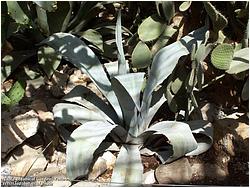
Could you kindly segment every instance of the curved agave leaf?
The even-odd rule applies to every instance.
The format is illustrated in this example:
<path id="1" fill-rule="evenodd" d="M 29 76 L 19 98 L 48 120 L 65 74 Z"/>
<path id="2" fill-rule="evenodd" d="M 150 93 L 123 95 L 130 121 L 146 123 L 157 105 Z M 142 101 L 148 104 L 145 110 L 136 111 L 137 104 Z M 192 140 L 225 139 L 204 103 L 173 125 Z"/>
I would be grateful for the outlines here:
<path id="1" fill-rule="evenodd" d="M 110 63 L 105 63 L 104 66 L 105 67 L 107 72 L 108 72 L 109 77 L 111 78 L 118 75 L 118 63 L 116 62 L 108 62 Z"/>
<path id="2" fill-rule="evenodd" d="M 178 62 L 179 58 L 190 53 L 194 44 L 196 44 L 198 48 L 203 40 L 204 40 L 205 36 L 205 32 L 207 31 L 207 27 L 203 27 L 201 28 L 196 30 L 192 32 L 178 41 L 161 49 L 155 56 L 152 63 L 152 67 L 149 74 L 149 78 L 148 80 L 143 94 L 142 109 L 143 112 L 142 117 L 145 117 L 148 112 L 148 107 L 150 106 L 146 103 L 151 103 L 150 98 L 151 94 L 157 85 L 158 85 L 166 79 L 172 72 Z M 144 131 L 148 125 L 147 126 L 144 122 L 141 127 Z"/>
<path id="3" fill-rule="evenodd" d="M 158 85 L 170 75 L 178 62 L 179 58 L 190 53 L 192 49 L 193 44 L 197 43 L 198 47 L 203 40 L 205 36 L 206 27 L 204 27 L 199 29 L 192 32 L 183 38 L 170 45 L 167 46 L 160 50 L 155 56 L 152 63 L 152 67 L 150 71 L 149 77 L 144 93 L 145 94 L 144 98 L 145 102 L 151 94 L 155 87 Z"/>
<path id="4" fill-rule="evenodd" d="M 213 128 L 211 123 L 207 121 L 201 120 L 197 120 L 195 121 L 191 121 L 187 122 L 189 125 L 192 131 L 193 134 L 194 132 L 194 136 L 198 144 L 198 147 L 194 150 L 186 154 L 186 156 L 198 155 L 204 152 L 205 152 L 212 146 L 213 142 Z"/>
<path id="5" fill-rule="evenodd" d="M 86 176 L 89 171 L 89 168 L 95 156 L 94 155 L 95 152 L 107 136 L 117 125 L 113 125 L 107 122 L 101 121 L 91 121 L 82 125 L 75 130 L 74 130 L 69 139 L 67 143 L 66 156 L 66 164 L 67 176 L 68 176 L 70 180 L 74 180 L 76 178 L 80 176 Z"/>
<path id="6" fill-rule="evenodd" d="M 233 56 L 233 59 L 228 70 L 226 72 L 229 74 L 235 74 L 245 71 L 249 69 L 249 48 L 243 48 L 243 49 L 236 51 Z"/>
<path id="7" fill-rule="evenodd" d="M 104 118 L 108 121 L 109 121 L 117 123 L 120 123 L 118 118 L 117 115 L 112 107 L 107 104 L 94 93 L 89 89 L 84 86 L 80 85 L 76 86 L 67 94 L 63 97 L 63 100 L 76 103 L 89 109 L 93 109 L 95 111 L 99 111 L 105 117 L 105 113 L 108 117 Z"/>
<path id="8" fill-rule="evenodd" d="M 137 72 L 139 73 L 131 73 L 124 75 L 119 75 L 114 77 L 113 79 L 118 80 L 120 83 L 126 90 L 129 94 L 133 100 L 138 110 L 140 107 L 140 92 L 141 92 L 144 80 L 144 77 L 145 73 L 141 72 Z M 115 85 L 114 87 L 116 87 Z"/>
<path id="9" fill-rule="evenodd" d="M 104 95 L 109 101 L 114 108 L 120 120 L 122 120 L 122 113 L 117 99 L 111 87 L 111 84 L 104 70 L 102 65 L 92 50 L 82 41 L 78 38 L 70 34 L 66 33 L 56 33 L 41 42 L 41 44 L 47 44 L 53 48 L 57 51 L 67 60 L 77 67 L 83 72 L 88 74 L 91 79 L 97 86 Z"/>
<path id="10" fill-rule="evenodd" d="M 147 116 L 146 117 L 145 124 L 148 124 L 149 125 L 154 116 L 158 110 L 167 99 L 166 98 L 164 95 L 165 90 L 166 92 L 166 88 L 167 87 L 163 86 L 161 88 L 156 91 L 153 92 L 152 97 L 151 106 L 149 107 L 149 111 Z"/>
<path id="11" fill-rule="evenodd" d="M 120 75 L 123 74 L 125 74 L 129 72 L 129 66 L 126 62 L 124 53 L 123 49 L 122 40 L 121 21 L 121 10 L 120 12 L 119 10 L 118 15 L 116 26 L 116 43 L 118 51 L 118 71 Z"/>
<path id="12" fill-rule="evenodd" d="M 139 145 L 123 145 L 121 148 L 116 161 L 111 180 L 111 186 L 137 186 L 141 185 L 142 181 L 143 170 L 143 166 L 141 160 L 139 149 L 138 150 Z"/>
<path id="13" fill-rule="evenodd" d="M 136 136 L 138 131 L 138 126 L 137 128 L 136 120 L 135 119 L 132 126 L 131 123 L 132 119 L 137 117 L 137 111 L 139 110 L 140 104 L 140 94 L 144 79 L 144 73 L 131 73 L 129 74 L 121 75 L 113 77 L 111 80 L 112 85 L 115 92 L 119 101 L 121 108 L 123 112 L 123 117 L 126 125 L 126 129 L 133 135 Z"/>
<path id="14" fill-rule="evenodd" d="M 158 156 L 162 163 L 167 163 L 171 162 L 176 159 L 183 156 L 188 153 L 194 150 L 198 147 L 197 143 L 194 137 L 188 124 L 182 122 L 170 121 L 163 121 L 153 125 L 149 128 L 141 135 L 140 136 L 144 138 L 144 140 L 147 138 L 145 146 L 153 152 L 155 152 L 157 156 Z M 165 139 L 160 139 L 159 135 L 164 136 L 165 136 Z M 156 139 L 150 139 L 152 138 L 158 138 Z M 159 144 L 156 143 L 158 142 Z"/>
<path id="15" fill-rule="evenodd" d="M 72 124 L 76 122 L 85 123 L 89 121 L 93 121 L 97 120 L 101 121 L 105 121 L 105 119 L 107 119 L 112 122 L 109 117 L 97 108 L 88 109 L 88 108 L 76 104 L 66 103 L 57 103 L 53 108 L 53 112 L 55 121 L 58 125 L 65 124 Z"/>

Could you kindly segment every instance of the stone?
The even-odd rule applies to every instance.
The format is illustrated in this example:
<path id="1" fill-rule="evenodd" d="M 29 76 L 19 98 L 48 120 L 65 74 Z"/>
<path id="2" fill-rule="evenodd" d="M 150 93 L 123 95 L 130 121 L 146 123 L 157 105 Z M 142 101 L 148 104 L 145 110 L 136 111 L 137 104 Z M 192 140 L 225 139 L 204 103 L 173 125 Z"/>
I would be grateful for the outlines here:
<path id="1" fill-rule="evenodd" d="M 156 182 L 155 177 L 155 171 L 153 170 L 151 170 L 143 174 L 143 184 L 154 184 Z"/>
<path id="2" fill-rule="evenodd" d="M 1 149 L 2 158 L 6 158 L 4 157 L 17 146 L 21 144 L 23 141 L 37 133 L 39 123 L 38 114 L 33 110 L 32 110 L 17 116 L 12 119 L 10 117 L 3 120 L 1 129 L 2 131 L 2 135 L 1 133 L 2 138 Z"/>
<path id="3" fill-rule="evenodd" d="M 240 155 L 244 153 L 244 154 L 248 155 L 249 141 L 249 125 L 237 119 L 225 118 L 226 119 L 221 119 L 214 122 L 213 127 L 214 125 L 214 144 L 213 146 L 216 151 L 223 151 L 226 155 L 233 156 L 240 154 Z"/>
<path id="4" fill-rule="evenodd" d="M 107 169 L 106 160 L 101 157 L 99 157 L 93 166 L 91 171 L 88 176 L 88 180 L 94 180 L 100 175 L 104 173 Z"/>
<path id="5" fill-rule="evenodd" d="M 190 114 L 190 118 L 193 120 L 197 120 L 201 119 L 206 120 L 210 122 L 213 122 L 216 118 L 215 108 L 214 104 L 210 103 L 204 103 L 206 104 L 202 104 Z"/>
<path id="6" fill-rule="evenodd" d="M 192 175 L 192 171 L 191 166 L 187 158 L 182 158 L 180 159 L 168 164 L 161 165 L 156 169 L 155 174 L 156 180 L 157 180 L 159 184 L 187 184 L 191 181 Z"/>
<path id="7" fill-rule="evenodd" d="M 110 185 L 107 183 L 93 182 L 83 181 L 81 181 L 77 183 L 71 186 L 74 187 L 106 187 Z"/>
<path id="8" fill-rule="evenodd" d="M 116 158 L 110 151 L 106 151 L 102 156 L 102 158 L 106 160 L 106 163 L 107 169 L 113 169 L 115 164 Z"/>
<path id="9" fill-rule="evenodd" d="M 43 111 L 44 112 L 48 111 L 46 104 L 41 100 L 37 99 L 39 100 L 35 100 L 31 103 L 30 108 L 31 108 L 38 112 L 39 114 L 39 111 Z"/>
<path id="10" fill-rule="evenodd" d="M 19 176 L 23 177 L 27 175 L 31 175 L 37 172 L 45 171 L 44 170 L 48 163 L 48 162 L 43 155 L 41 150 L 36 150 L 26 145 L 22 145 L 24 146 L 19 146 L 12 154 L 7 163 L 11 168 L 11 175 L 14 176 Z"/>
<path id="11" fill-rule="evenodd" d="M 216 164 L 205 163 L 201 163 L 195 162 L 197 163 L 193 163 L 191 167 L 192 169 L 192 174 L 195 179 L 195 181 L 204 180 L 206 177 L 206 179 L 210 179 L 220 181 L 222 181 L 226 179 L 228 174 L 226 174 L 228 173 L 221 168 L 221 167 Z"/>
<path id="12" fill-rule="evenodd" d="M 69 181 L 53 181 L 53 187 L 70 187 L 71 186 L 71 182 Z"/>
<path id="13" fill-rule="evenodd" d="M 36 177 L 42 178 L 46 178 L 49 177 L 59 181 L 62 181 L 67 180 L 66 172 L 66 168 L 65 163 L 63 168 L 61 165 L 57 165 L 56 163 L 49 163 L 47 166 L 45 171 L 42 171 L 36 174 Z"/>

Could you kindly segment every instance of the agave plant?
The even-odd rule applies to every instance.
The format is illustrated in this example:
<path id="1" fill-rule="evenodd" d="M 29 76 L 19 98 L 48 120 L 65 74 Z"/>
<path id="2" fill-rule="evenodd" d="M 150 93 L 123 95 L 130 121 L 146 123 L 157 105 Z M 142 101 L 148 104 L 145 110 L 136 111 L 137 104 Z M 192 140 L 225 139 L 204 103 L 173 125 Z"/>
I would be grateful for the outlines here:
<path id="1" fill-rule="evenodd" d="M 116 42 L 118 49 L 118 63 L 110 63 L 102 65 L 91 49 L 81 40 L 71 34 L 65 33 L 58 33 L 54 34 L 41 43 L 46 44 L 53 48 L 67 60 L 73 64 L 89 76 L 108 101 L 104 101 L 98 97 L 91 91 L 83 86 L 77 86 L 63 98 L 65 102 L 56 104 L 53 109 L 55 120 L 58 125 L 71 124 L 76 121 L 82 124 L 74 130 L 67 141 L 67 148 L 66 152 L 67 156 L 66 163 L 67 175 L 71 180 L 88 175 L 94 162 L 100 154 L 109 149 L 114 143 L 118 146 L 120 150 L 117 157 L 111 180 L 111 185 L 139 185 L 142 183 L 143 165 L 141 159 L 141 154 L 156 155 L 163 164 L 168 163 L 185 155 L 196 155 L 205 151 L 211 146 L 212 140 L 212 128 L 210 123 L 202 120 L 187 123 L 174 121 L 164 121 L 153 124 L 150 124 L 153 117 L 162 104 L 166 101 L 164 94 L 165 88 L 161 83 L 170 75 L 178 61 L 181 57 L 189 54 L 194 43 L 200 45 L 207 29 L 204 27 L 192 32 L 180 40 L 160 50 L 155 56 L 147 80 L 143 72 L 129 73 L 129 66 L 125 60 L 122 44 L 121 25 L 121 18 L 119 12 L 118 16 L 116 30 Z M 196 138 L 196 134 L 203 135 Z"/>

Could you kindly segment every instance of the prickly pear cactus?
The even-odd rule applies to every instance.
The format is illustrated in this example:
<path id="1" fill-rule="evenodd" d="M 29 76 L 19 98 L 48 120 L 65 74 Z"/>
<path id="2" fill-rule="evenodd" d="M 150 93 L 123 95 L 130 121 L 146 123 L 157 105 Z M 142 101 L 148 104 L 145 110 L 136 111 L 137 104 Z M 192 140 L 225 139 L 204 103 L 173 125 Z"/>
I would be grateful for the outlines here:
<path id="1" fill-rule="evenodd" d="M 217 33 L 218 31 L 223 29 L 228 24 L 228 20 L 217 10 L 216 9 L 210 2 L 203 2 L 205 9 L 207 13 L 212 21 L 213 27 L 214 32 Z"/>
<path id="2" fill-rule="evenodd" d="M 138 30 L 138 34 L 141 41 L 146 42 L 151 41 L 156 39 L 161 35 L 165 28 L 165 26 L 164 24 L 160 22 L 159 18 L 155 15 L 153 15 L 145 19 L 139 27 Z"/>
<path id="3" fill-rule="evenodd" d="M 220 44 L 222 45 L 218 45 L 212 52 L 211 57 L 211 61 L 215 68 L 222 70 L 228 70 L 230 67 L 231 62 L 233 58 L 234 50 L 233 46 L 229 44 Z"/>

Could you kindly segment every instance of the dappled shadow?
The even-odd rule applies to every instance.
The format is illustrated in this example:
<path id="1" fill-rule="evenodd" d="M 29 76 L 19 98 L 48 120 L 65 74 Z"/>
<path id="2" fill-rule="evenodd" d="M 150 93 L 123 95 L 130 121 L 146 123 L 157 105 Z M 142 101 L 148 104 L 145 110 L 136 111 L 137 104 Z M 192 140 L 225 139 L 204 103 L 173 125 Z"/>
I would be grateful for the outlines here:
<path id="1" fill-rule="evenodd" d="M 249 139 L 241 137 L 236 130 L 240 128 L 240 123 L 246 121 L 244 120 L 227 118 L 225 119 L 218 120 L 213 123 L 214 127 L 214 142 L 211 148 L 206 152 L 198 156 L 193 159 L 190 159 L 192 164 L 194 160 L 200 164 L 200 170 L 203 175 L 202 177 L 197 177 L 193 179 L 192 184 L 201 185 L 230 185 L 235 186 L 244 185 L 248 185 L 248 179 L 249 175 L 247 174 L 248 170 L 249 152 Z M 213 178 L 212 180 L 211 175 Z"/>

